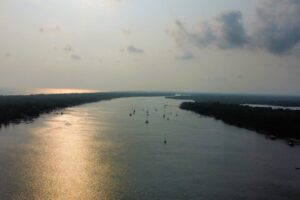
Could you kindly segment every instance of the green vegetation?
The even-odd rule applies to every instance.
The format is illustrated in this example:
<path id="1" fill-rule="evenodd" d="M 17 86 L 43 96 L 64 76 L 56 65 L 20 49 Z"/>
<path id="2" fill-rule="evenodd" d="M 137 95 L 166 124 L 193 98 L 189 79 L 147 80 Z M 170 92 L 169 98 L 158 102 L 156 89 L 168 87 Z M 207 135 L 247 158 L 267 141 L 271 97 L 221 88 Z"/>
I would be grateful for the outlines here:
<path id="1" fill-rule="evenodd" d="M 106 93 L 99 93 L 77 94 L 59 94 L 37 95 L 31 95 L 9 96 L 0 96 L 0 125 L 6 125 L 12 122 L 14 123 L 18 123 L 22 121 L 29 121 L 35 118 L 44 113 L 47 113 L 55 110 L 87 103 L 95 102 L 103 100 L 110 100 L 115 98 L 128 97 L 156 96 L 160 96 L 173 95 L 169 93 L 157 93 L 135 92 L 108 92 Z"/>
<path id="2" fill-rule="evenodd" d="M 300 111 L 291 110 L 285 109 L 278 109 L 255 107 L 243 106 L 235 104 L 216 103 L 202 102 L 185 102 L 181 104 L 180 108 L 187 110 L 193 111 L 202 115 L 210 116 L 223 121 L 228 124 L 256 131 L 260 133 L 271 135 L 282 138 L 293 138 L 300 139 Z"/>

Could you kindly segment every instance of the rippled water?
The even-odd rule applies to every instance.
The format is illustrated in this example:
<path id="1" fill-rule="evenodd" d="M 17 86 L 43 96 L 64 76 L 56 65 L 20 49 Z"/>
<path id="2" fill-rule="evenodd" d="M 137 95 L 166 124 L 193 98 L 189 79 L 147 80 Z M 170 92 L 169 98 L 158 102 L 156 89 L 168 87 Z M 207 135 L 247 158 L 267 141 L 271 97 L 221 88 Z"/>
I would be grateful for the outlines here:
<path id="1" fill-rule="evenodd" d="M 0 130 L 0 199 L 157 199 L 288 199 L 300 199 L 300 172 L 294 169 L 300 166 L 300 147 L 291 148 L 282 141 L 272 141 L 256 133 L 226 125 L 211 118 L 202 117 L 178 108 L 180 101 L 161 98 L 125 98 L 84 105 L 66 109 L 63 115 L 54 113 L 42 116 L 30 124 L 11 125 Z M 146 116 L 145 110 L 149 110 L 149 125 L 145 124 Z M 129 112 L 135 106 L 136 114 L 130 117 Z M 162 118 L 165 106 L 167 118 Z M 166 134 L 168 144 L 163 143 Z"/>

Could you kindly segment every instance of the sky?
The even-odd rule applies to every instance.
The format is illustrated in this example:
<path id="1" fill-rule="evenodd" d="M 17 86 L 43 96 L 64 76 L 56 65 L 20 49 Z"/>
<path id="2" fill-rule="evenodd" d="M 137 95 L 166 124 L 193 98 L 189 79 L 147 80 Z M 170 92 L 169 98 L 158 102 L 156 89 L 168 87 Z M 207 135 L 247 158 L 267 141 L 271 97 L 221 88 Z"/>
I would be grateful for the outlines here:
<path id="1" fill-rule="evenodd" d="M 99 91 L 126 91 L 130 90 L 203 92 L 207 93 L 247 93 L 300 95 L 300 0 L 176 0 L 28 0 L 0 0 L 0 88 L 70 88 L 93 89 Z"/>

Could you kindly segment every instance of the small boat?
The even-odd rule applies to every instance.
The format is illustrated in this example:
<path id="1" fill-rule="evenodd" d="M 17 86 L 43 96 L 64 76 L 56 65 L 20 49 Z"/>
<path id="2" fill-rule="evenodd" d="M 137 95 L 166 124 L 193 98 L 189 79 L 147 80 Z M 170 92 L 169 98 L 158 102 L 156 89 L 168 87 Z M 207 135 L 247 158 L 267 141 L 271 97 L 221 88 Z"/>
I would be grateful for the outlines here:
<path id="1" fill-rule="evenodd" d="M 295 145 L 294 142 L 295 141 L 289 140 L 288 145 L 290 146 L 294 146 Z"/>
<path id="2" fill-rule="evenodd" d="M 300 144 L 300 140 L 292 138 L 289 138 L 288 142 L 288 146 L 289 145 L 291 146 L 298 145 Z"/>
<path id="3" fill-rule="evenodd" d="M 274 135 L 271 135 L 268 137 L 272 140 L 276 140 L 278 138 Z"/>
<path id="4" fill-rule="evenodd" d="M 166 134 L 164 137 L 164 144 L 167 144 Z"/>
<path id="5" fill-rule="evenodd" d="M 148 124 L 149 124 L 148 115 L 146 115 L 146 119 L 145 123 Z"/>

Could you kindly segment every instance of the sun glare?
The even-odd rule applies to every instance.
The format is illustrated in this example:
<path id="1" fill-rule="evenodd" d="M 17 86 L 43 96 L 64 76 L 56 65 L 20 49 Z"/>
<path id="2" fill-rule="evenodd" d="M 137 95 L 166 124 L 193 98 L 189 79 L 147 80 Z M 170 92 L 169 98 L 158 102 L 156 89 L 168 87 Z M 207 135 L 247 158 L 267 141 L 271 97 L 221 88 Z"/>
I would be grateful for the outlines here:
<path id="1" fill-rule="evenodd" d="M 78 93 L 93 93 L 98 92 L 100 91 L 89 89 L 84 89 L 68 88 L 35 88 L 37 89 L 33 89 L 32 93 L 37 94 L 61 94 Z"/>

